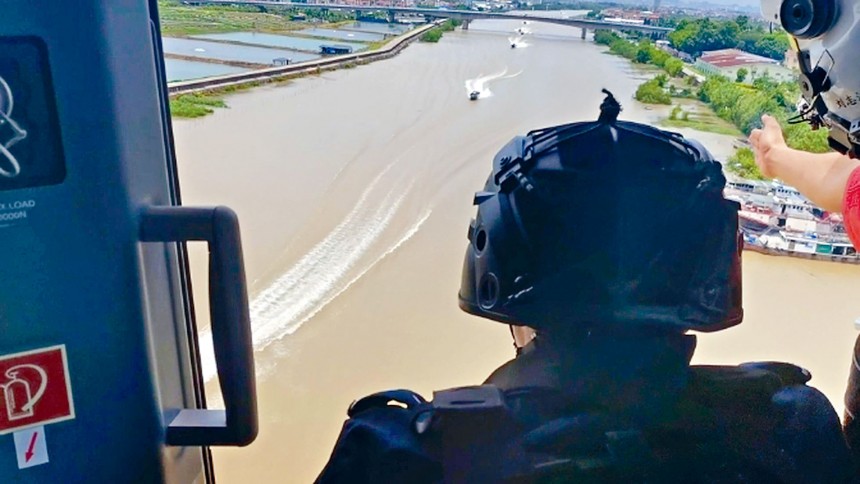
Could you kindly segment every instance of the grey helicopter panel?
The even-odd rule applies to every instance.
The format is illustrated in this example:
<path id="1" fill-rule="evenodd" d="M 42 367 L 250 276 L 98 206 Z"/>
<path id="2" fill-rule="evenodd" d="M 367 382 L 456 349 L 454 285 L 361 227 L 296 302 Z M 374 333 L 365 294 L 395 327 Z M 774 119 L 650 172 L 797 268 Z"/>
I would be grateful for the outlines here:
<path id="1" fill-rule="evenodd" d="M 0 191 L 19 189 L 61 183 L 66 174 L 57 113 L 46 48 L 43 42 L 35 37 L 0 37 Z"/>

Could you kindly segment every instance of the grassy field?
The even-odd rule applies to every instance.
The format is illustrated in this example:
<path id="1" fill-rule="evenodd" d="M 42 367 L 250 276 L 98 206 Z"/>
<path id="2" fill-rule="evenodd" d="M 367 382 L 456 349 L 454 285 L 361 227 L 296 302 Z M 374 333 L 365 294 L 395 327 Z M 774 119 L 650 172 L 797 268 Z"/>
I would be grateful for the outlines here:
<path id="1" fill-rule="evenodd" d="M 226 104 L 218 93 L 195 93 L 193 94 L 184 94 L 170 100 L 170 109 L 172 117 L 195 118 L 205 116 L 214 112 L 214 108 L 225 108 Z"/>
<path id="2" fill-rule="evenodd" d="M 661 126 L 677 128 L 688 128 L 706 132 L 710 132 L 741 137 L 744 135 L 733 126 L 714 116 L 707 116 L 691 115 L 689 119 L 685 120 L 681 119 L 674 119 L 676 120 L 667 119 L 660 122 Z"/>
<path id="3" fill-rule="evenodd" d="M 688 128 L 706 132 L 710 132 L 740 137 L 744 137 L 743 133 L 730 123 L 720 118 L 706 105 L 698 101 L 688 100 L 681 100 L 675 99 L 676 105 L 672 110 L 672 114 L 666 119 L 660 121 L 660 125 L 665 127 L 680 128 Z"/>
<path id="4" fill-rule="evenodd" d="M 245 7 L 237 6 L 189 6 L 183 5 L 177 0 L 159 0 L 158 4 L 161 23 L 162 33 L 167 36 L 181 36 L 212 33 L 240 31 L 281 32 L 305 28 L 309 25 L 305 22 L 293 22 L 285 15 L 261 12 L 258 8 L 250 6 Z"/>

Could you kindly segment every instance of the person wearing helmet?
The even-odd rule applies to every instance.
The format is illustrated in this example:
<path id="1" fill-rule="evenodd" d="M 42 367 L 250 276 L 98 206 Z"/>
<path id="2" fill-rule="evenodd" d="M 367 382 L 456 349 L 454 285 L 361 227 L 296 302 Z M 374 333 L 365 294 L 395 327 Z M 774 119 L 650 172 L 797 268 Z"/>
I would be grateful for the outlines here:
<path id="1" fill-rule="evenodd" d="M 382 392 L 354 401 L 330 460 L 316 482 L 469 482 L 849 482 L 850 460 L 836 412 L 822 394 L 808 385 L 809 373 L 786 363 L 752 363 L 736 367 L 690 366 L 697 339 L 687 331 L 715 332 L 741 323 L 743 317 L 737 204 L 722 197 L 725 180 L 720 165 L 699 142 L 641 124 L 617 120 L 621 107 L 608 91 L 598 120 L 539 129 L 513 139 L 496 155 L 486 185 L 473 197 L 478 212 L 469 229 L 459 297 L 460 308 L 471 314 L 518 328 L 531 328 L 517 355 L 492 373 L 482 385 L 437 391 L 431 403 L 407 389 Z"/>
<path id="2" fill-rule="evenodd" d="M 805 109 L 801 114 L 814 128 L 823 127 L 828 129 L 829 143 L 836 152 L 824 154 L 811 154 L 787 147 L 776 119 L 763 115 L 763 128 L 752 131 L 750 138 L 756 157 L 756 162 L 765 176 L 778 178 L 793 186 L 822 208 L 843 213 L 846 229 L 855 247 L 860 248 L 860 163 L 857 159 L 860 145 L 860 30 L 853 0 L 762 0 L 762 13 L 765 19 L 782 26 L 791 37 L 801 69 L 800 83 Z"/>
<path id="3" fill-rule="evenodd" d="M 800 114 L 815 128 L 827 128 L 828 142 L 835 152 L 823 154 L 811 154 L 787 148 L 777 121 L 767 115 L 763 117 L 764 128 L 752 132 L 750 139 L 756 153 L 756 161 L 766 176 L 777 177 L 794 186 L 814 202 L 826 209 L 842 212 L 846 230 L 854 246 L 860 250 L 860 160 L 860 67 L 860 18 L 857 14 L 857 2 L 853 0 L 762 0 L 762 15 L 768 20 L 783 27 L 790 36 L 801 70 L 800 85 L 804 103 L 808 107 Z M 855 345 L 845 402 L 844 434 L 856 461 L 860 462 L 860 356 L 860 336 Z"/>

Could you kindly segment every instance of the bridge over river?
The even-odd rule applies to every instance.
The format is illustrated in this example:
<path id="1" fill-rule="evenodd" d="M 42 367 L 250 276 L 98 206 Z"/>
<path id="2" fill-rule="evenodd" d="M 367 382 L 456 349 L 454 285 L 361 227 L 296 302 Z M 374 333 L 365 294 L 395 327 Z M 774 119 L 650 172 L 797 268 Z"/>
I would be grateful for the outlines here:
<path id="1" fill-rule="evenodd" d="M 477 19 L 496 19 L 519 20 L 550 23 L 576 27 L 582 29 L 582 39 L 586 36 L 588 30 L 601 30 L 608 29 L 624 31 L 632 31 L 650 34 L 656 38 L 663 37 L 673 29 L 669 28 L 638 24 L 610 22 L 580 18 L 557 18 L 518 13 L 507 13 L 460 10 L 403 7 L 383 6 L 367 6 L 332 4 L 318 4 L 265 0 L 191 0 L 188 4 L 209 4 L 252 5 L 264 7 L 280 7 L 309 9 L 350 10 L 357 12 L 387 12 L 390 20 L 393 21 L 395 14 L 413 14 L 422 15 L 429 20 L 443 18 L 463 20 L 463 29 L 468 29 L 469 21 Z"/>

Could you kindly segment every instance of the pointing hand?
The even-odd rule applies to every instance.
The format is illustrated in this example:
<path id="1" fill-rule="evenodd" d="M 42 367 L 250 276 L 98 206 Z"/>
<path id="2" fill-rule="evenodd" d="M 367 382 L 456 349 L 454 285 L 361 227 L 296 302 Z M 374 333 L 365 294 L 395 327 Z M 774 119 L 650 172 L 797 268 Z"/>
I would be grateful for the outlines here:
<path id="1" fill-rule="evenodd" d="M 755 155 L 755 160 L 762 174 L 767 177 L 772 178 L 776 175 L 774 171 L 775 167 L 775 158 L 780 150 L 787 147 L 780 125 L 775 118 L 769 115 L 762 115 L 763 128 L 752 130 L 749 139 Z"/>

